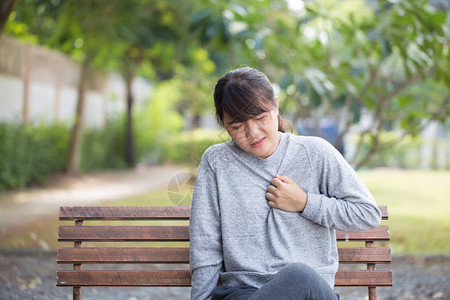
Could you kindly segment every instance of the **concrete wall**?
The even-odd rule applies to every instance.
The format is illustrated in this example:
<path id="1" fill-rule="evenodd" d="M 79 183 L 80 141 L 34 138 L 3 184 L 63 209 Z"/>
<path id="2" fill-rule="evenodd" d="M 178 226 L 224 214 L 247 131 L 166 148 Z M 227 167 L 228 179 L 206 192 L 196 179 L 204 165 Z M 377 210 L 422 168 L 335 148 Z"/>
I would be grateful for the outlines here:
<path id="1" fill-rule="evenodd" d="M 55 51 L 39 46 L 26 44 L 8 36 L 1 36 L 0 41 L 0 122 L 15 122 L 22 123 L 27 115 L 29 123 L 34 124 L 59 121 L 72 124 L 75 112 L 77 100 L 77 88 L 79 80 L 80 64 L 67 56 Z M 123 79 L 117 74 L 104 74 L 97 72 L 90 75 L 85 107 L 85 127 L 103 127 L 109 114 L 125 111 L 125 92 Z M 148 100 L 150 91 L 150 82 L 138 77 L 133 83 L 133 90 L 137 102 Z M 28 103 L 28 113 L 24 115 L 25 103 Z"/>

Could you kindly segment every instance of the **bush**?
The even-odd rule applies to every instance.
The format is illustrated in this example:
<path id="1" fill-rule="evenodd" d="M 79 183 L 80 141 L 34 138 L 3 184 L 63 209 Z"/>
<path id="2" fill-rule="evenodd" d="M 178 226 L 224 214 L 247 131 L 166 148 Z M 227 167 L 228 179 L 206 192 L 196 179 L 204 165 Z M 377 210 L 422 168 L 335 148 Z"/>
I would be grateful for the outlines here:
<path id="1" fill-rule="evenodd" d="M 20 124 L 12 124 L 0 123 L 0 190 L 12 189 L 26 186 L 32 183 L 43 183 L 51 173 L 62 172 L 65 168 L 67 162 L 70 142 L 71 128 L 66 124 L 42 124 L 38 126 L 28 126 Z M 80 169 L 84 171 L 91 170 L 121 168 L 126 166 L 124 158 L 124 125 L 120 118 L 110 119 L 104 129 L 85 129 L 83 136 L 82 157 Z"/>
<path id="2" fill-rule="evenodd" d="M 83 143 L 82 148 L 80 170 L 83 171 L 88 171 L 104 169 L 114 169 L 127 167 L 127 164 L 125 160 L 125 129 L 124 118 L 119 117 L 109 118 L 104 129 L 85 129 L 83 136 Z"/>
<path id="3" fill-rule="evenodd" d="M 166 137 L 178 134 L 183 129 L 183 118 L 176 110 L 176 104 L 181 98 L 180 88 L 176 82 L 172 81 L 166 81 L 158 84 L 153 91 L 151 99 L 140 107 L 136 107 L 136 112 L 134 120 L 134 129 L 136 144 L 136 155 L 139 161 L 152 164 L 158 163 L 166 150 L 162 148 L 161 143 Z"/>
<path id="4" fill-rule="evenodd" d="M 64 169 L 67 157 L 70 132 L 67 125 L 62 124 L 44 125 L 40 125 L 36 127 L 13 124 L 0 123 L 0 190 L 22 187 L 32 182 L 42 183 L 51 172 L 56 172 Z"/>

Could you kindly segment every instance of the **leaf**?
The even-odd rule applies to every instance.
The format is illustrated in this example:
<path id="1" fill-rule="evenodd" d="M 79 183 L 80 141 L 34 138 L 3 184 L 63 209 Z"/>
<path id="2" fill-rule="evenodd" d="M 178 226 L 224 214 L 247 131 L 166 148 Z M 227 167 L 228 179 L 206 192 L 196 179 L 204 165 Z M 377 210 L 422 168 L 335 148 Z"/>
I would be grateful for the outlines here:
<path id="1" fill-rule="evenodd" d="M 317 16 L 315 15 L 311 15 L 313 16 L 308 16 L 298 19 L 297 24 L 299 26 L 303 25 L 304 24 L 308 23 L 317 18 Z"/>
<path id="2" fill-rule="evenodd" d="M 302 77 L 301 77 L 297 79 L 297 85 L 296 83 L 297 88 L 300 93 L 305 94 L 307 92 L 308 86 L 307 81 Z"/>
<path id="3" fill-rule="evenodd" d="M 346 96 L 347 95 L 343 94 L 335 98 L 332 98 L 330 101 L 333 107 L 333 108 L 337 109 L 343 106 L 344 106 L 345 102 Z"/>
<path id="4" fill-rule="evenodd" d="M 199 28 L 204 26 L 201 25 L 205 25 L 213 13 L 211 9 L 205 9 L 193 14 L 190 21 L 190 30 L 193 31 L 197 30 Z"/>
<path id="5" fill-rule="evenodd" d="M 321 97 L 314 88 L 311 88 L 310 90 L 309 97 L 313 106 L 316 107 L 320 106 L 321 104 Z"/>
<path id="6" fill-rule="evenodd" d="M 365 68 L 363 67 L 357 66 L 359 67 L 352 67 L 350 70 L 349 75 L 353 77 L 359 77 L 363 75 L 364 75 L 365 71 Z"/>
<path id="7" fill-rule="evenodd" d="M 288 86 L 292 84 L 294 75 L 290 74 L 287 74 L 286 76 L 285 74 L 281 80 L 280 84 L 280 88 L 284 90 L 287 89 Z"/>
<path id="8" fill-rule="evenodd" d="M 235 13 L 239 15 L 239 16 L 243 18 L 247 16 L 247 11 L 244 7 L 244 6 L 236 4 L 232 4 L 230 7 L 233 11 Z"/>
<path id="9" fill-rule="evenodd" d="M 404 108 L 408 106 L 413 102 L 414 98 L 410 95 L 405 95 L 402 97 L 397 97 L 397 101 L 399 105 L 399 108 Z"/>

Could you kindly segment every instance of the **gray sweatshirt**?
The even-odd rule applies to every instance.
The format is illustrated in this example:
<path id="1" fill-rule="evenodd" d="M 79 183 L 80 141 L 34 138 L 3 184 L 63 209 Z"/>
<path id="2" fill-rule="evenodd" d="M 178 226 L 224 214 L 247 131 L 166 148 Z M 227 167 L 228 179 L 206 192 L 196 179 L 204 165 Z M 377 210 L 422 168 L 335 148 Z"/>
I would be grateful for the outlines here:
<path id="1" fill-rule="evenodd" d="M 338 257 L 335 230 L 350 231 L 363 230 L 378 227 L 381 221 L 381 214 L 369 190 L 351 167 L 334 147 L 321 138 L 298 136 L 280 132 L 281 140 L 275 152 L 267 158 L 260 158 L 242 150 L 232 141 L 212 146 L 205 151 L 200 164 L 192 202 L 190 225 L 190 268 L 192 276 L 191 299 L 211 299 L 211 293 L 220 277 L 224 285 L 249 285 L 259 288 L 285 265 L 294 262 L 305 263 L 317 271 L 331 287 L 334 287 L 334 278 L 338 268 Z M 303 212 L 288 212 L 270 207 L 265 196 L 268 187 L 275 175 L 286 175 L 296 182 L 308 195 L 307 204 Z"/>

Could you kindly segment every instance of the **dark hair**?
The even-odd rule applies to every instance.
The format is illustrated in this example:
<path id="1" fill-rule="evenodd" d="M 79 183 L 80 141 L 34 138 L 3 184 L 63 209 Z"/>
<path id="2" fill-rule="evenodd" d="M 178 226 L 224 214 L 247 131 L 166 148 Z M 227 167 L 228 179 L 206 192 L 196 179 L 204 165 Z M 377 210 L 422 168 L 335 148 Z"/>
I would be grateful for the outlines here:
<path id="1" fill-rule="evenodd" d="M 244 122 L 255 116 L 268 111 L 276 106 L 276 100 L 272 86 L 266 75 L 256 69 L 248 67 L 244 67 L 229 72 L 217 81 L 214 92 L 214 98 L 217 122 L 222 126 L 224 126 L 223 122 L 224 112 L 228 115 L 233 118 L 232 122 Z M 278 131 L 285 132 L 284 127 L 287 126 L 292 130 L 292 124 L 278 115 Z"/>

